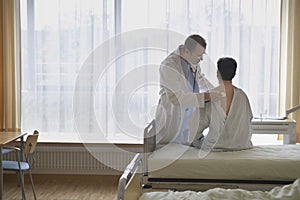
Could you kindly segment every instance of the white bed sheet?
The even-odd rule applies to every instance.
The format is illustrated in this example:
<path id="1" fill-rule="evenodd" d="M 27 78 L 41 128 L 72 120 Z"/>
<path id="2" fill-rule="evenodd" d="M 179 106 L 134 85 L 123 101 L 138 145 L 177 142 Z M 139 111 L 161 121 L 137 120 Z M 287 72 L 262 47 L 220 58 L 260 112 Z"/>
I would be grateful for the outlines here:
<path id="1" fill-rule="evenodd" d="M 152 200 L 156 199 L 165 200 L 180 200 L 184 199 L 195 200 L 229 200 L 227 199 L 234 200 L 251 200 L 255 199 L 266 200 L 300 200 L 300 179 L 297 179 L 293 184 L 282 186 L 284 187 L 274 187 L 271 191 L 267 192 L 259 191 L 249 191 L 241 189 L 227 189 L 217 188 L 211 189 L 205 192 L 196 192 L 192 191 L 176 192 L 168 191 L 170 192 L 156 192 L 144 193 L 138 200 Z"/>
<path id="2" fill-rule="evenodd" d="M 199 154 L 201 150 L 178 144 L 170 144 L 157 150 L 150 155 L 148 161 L 148 174 L 149 178 L 182 178 L 203 179 L 256 180 L 274 180 L 293 181 L 300 177 L 300 145 L 277 145 L 255 146 L 251 149 L 239 151 L 225 152 L 210 152 L 203 159 L 203 151 Z"/>

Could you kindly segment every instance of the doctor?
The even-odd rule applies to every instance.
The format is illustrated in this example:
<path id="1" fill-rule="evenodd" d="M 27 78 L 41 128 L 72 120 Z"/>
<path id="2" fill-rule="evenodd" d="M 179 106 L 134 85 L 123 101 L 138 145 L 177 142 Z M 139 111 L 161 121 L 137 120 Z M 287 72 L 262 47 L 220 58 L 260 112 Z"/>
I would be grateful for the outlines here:
<path id="1" fill-rule="evenodd" d="M 205 54 L 206 42 L 200 35 L 190 35 L 185 41 L 184 45 L 180 45 L 177 50 L 171 53 L 162 63 L 160 67 L 160 83 L 161 87 L 159 104 L 155 115 L 157 140 L 160 144 L 173 143 L 188 144 L 190 132 L 188 124 L 191 116 L 197 107 L 204 107 L 206 101 L 208 101 L 220 98 L 221 94 L 216 92 L 208 92 L 208 89 L 212 86 L 204 77 L 201 73 L 200 67 L 198 64 L 203 58 L 203 54 Z M 199 89 L 202 91 L 207 91 L 203 93 L 199 93 Z"/>

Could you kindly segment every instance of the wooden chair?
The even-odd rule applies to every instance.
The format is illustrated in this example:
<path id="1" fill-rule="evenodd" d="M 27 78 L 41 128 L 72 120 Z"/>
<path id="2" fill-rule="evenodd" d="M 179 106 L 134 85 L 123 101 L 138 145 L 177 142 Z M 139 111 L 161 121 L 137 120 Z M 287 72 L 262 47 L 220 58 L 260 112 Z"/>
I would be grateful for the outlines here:
<path id="1" fill-rule="evenodd" d="M 3 170 L 12 171 L 18 173 L 19 181 L 21 182 L 22 190 L 22 199 L 26 199 L 25 191 L 24 186 L 24 172 L 28 172 L 29 174 L 31 186 L 33 191 L 34 197 L 35 200 L 37 199 L 36 197 L 35 190 L 31 173 L 31 168 L 35 159 L 34 154 L 37 141 L 39 134 L 39 132 L 35 130 L 33 134 L 28 136 L 25 143 L 24 149 L 25 161 L 20 161 L 21 148 L 17 147 L 12 147 L 6 146 L 5 148 L 11 149 L 15 150 L 16 154 L 16 161 L 9 161 L 5 160 L 2 162 L 3 168 Z"/>

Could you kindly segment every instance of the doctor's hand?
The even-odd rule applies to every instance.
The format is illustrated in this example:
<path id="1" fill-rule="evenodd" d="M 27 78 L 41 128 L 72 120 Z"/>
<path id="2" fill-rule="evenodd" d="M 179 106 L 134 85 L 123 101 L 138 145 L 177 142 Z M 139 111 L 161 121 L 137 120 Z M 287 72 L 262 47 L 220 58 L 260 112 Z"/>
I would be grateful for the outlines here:
<path id="1" fill-rule="evenodd" d="M 225 92 L 222 92 L 214 90 L 210 90 L 210 91 L 204 93 L 205 102 L 213 101 L 217 101 L 226 96 Z"/>

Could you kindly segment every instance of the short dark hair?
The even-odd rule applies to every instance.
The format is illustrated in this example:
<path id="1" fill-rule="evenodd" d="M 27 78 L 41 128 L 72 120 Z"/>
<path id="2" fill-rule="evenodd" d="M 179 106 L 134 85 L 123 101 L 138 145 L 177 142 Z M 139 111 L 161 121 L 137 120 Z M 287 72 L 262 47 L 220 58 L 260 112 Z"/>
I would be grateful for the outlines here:
<path id="1" fill-rule="evenodd" d="M 206 43 L 205 39 L 199 35 L 195 34 L 193 35 L 188 36 L 186 40 L 185 39 L 184 47 L 188 49 L 189 51 L 193 51 L 198 43 L 199 44 L 202 46 L 202 47 L 206 49 L 207 44 Z"/>
<path id="2" fill-rule="evenodd" d="M 228 57 L 223 57 L 218 60 L 217 65 L 218 71 L 221 76 L 222 80 L 229 80 L 231 81 L 234 77 L 236 73 L 237 65 L 237 61 L 236 63 L 235 59 Z"/>

